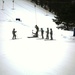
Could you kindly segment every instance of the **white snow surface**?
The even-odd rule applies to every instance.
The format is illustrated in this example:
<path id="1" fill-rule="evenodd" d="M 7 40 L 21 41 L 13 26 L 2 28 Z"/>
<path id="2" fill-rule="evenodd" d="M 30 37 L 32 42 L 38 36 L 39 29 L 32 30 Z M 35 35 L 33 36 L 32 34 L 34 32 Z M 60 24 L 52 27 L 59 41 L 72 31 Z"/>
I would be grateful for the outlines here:
<path id="1" fill-rule="evenodd" d="M 75 75 L 75 39 L 73 36 L 72 38 L 73 32 L 71 31 L 65 31 L 56 29 L 56 25 L 52 20 L 54 17 L 55 16 L 51 13 L 50 13 L 42 8 L 38 6 L 34 7 L 34 4 L 30 2 L 27 0 L 14 0 L 14 6 L 13 8 L 13 4 L 11 0 L 5 0 L 4 5 L 2 4 L 2 0 L 0 0 L 0 36 L 1 34 L 0 39 L 0 75 Z M 53 36 L 54 40 L 49 40 L 41 39 L 41 35 L 39 31 L 39 38 L 27 38 L 27 37 L 32 35 L 32 30 L 34 30 L 34 26 L 37 24 L 39 27 L 39 28 L 43 27 L 46 32 L 46 28 L 48 27 L 53 29 Z M 16 40 L 12 40 L 12 30 L 14 27 L 17 31 L 17 38 Z M 20 21 L 16 21 L 16 18 L 20 18 L 22 20 Z M 44 34 L 45 39 L 46 38 L 46 34 Z M 47 15 L 49 16 L 46 16 Z"/>

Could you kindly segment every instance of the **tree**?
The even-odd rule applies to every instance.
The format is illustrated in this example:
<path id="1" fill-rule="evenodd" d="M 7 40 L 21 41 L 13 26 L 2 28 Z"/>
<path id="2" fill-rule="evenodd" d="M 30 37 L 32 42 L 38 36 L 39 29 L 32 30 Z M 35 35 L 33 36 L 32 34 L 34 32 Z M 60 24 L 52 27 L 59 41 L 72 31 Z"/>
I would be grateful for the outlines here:
<path id="1" fill-rule="evenodd" d="M 64 28 L 65 27 L 65 25 L 67 30 L 71 27 L 75 26 L 75 9 L 74 11 L 75 7 L 75 4 L 69 3 L 68 4 L 64 4 L 66 5 L 61 6 L 61 10 L 58 11 L 55 17 L 56 18 L 52 20 L 58 25 L 63 24 L 64 24 Z"/>
<path id="2" fill-rule="evenodd" d="M 56 14 L 55 19 L 52 20 L 58 25 L 63 24 L 65 28 L 66 26 L 66 29 L 70 29 L 68 28 L 75 26 L 75 9 L 74 11 L 75 7 L 75 1 L 73 0 L 39 0 L 39 6 L 40 5 L 42 8 L 44 5 L 45 10 L 47 6 L 49 10 L 49 11 L 55 14 L 55 16 Z M 38 0 L 33 0 L 36 4 L 36 1 L 38 1 Z"/>

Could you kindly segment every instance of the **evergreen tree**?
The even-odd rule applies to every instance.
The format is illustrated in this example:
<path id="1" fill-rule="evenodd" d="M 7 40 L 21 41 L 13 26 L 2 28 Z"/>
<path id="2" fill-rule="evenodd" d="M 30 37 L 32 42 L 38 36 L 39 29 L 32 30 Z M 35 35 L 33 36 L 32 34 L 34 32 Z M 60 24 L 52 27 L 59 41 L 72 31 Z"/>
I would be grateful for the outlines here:
<path id="1" fill-rule="evenodd" d="M 71 27 L 75 26 L 75 0 L 31 0 L 34 1 L 37 5 L 39 1 L 39 5 L 44 8 L 46 9 L 49 8 L 49 11 L 55 14 L 56 15 L 54 20 L 53 18 L 53 21 L 58 25 L 63 24 L 65 28 L 66 27 L 68 30 L 70 26 Z"/>
<path id="2" fill-rule="evenodd" d="M 55 17 L 56 18 L 52 20 L 58 25 L 63 24 L 64 26 L 64 28 L 65 26 L 67 30 L 72 27 L 75 26 L 75 9 L 74 11 L 75 7 L 75 4 L 70 3 L 66 3 L 62 6 L 61 7 L 61 8 L 57 13 Z"/>

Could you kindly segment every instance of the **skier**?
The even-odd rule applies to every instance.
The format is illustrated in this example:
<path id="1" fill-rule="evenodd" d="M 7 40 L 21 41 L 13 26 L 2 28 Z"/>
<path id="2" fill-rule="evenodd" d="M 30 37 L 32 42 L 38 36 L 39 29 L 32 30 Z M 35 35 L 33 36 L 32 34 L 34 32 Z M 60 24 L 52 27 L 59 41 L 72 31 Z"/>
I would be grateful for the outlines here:
<path id="1" fill-rule="evenodd" d="M 33 37 L 36 37 L 36 33 L 34 33 L 33 29 L 32 32 Z"/>
<path id="2" fill-rule="evenodd" d="M 46 39 L 49 39 L 49 28 L 47 28 L 46 35 Z"/>
<path id="3" fill-rule="evenodd" d="M 75 36 L 75 27 L 73 30 L 73 36 Z"/>
<path id="4" fill-rule="evenodd" d="M 36 24 L 35 26 L 36 30 L 35 36 L 38 37 L 39 28 Z"/>
<path id="5" fill-rule="evenodd" d="M 13 35 L 12 39 L 16 39 L 16 34 L 17 30 L 16 32 L 14 27 L 12 33 Z"/>
<path id="6" fill-rule="evenodd" d="M 41 28 L 41 29 L 41 33 L 42 39 L 45 37 L 43 36 L 44 32 L 43 28 Z"/>
<path id="7" fill-rule="evenodd" d="M 51 27 L 50 31 L 50 35 L 52 41 L 53 39 L 53 32 Z"/>

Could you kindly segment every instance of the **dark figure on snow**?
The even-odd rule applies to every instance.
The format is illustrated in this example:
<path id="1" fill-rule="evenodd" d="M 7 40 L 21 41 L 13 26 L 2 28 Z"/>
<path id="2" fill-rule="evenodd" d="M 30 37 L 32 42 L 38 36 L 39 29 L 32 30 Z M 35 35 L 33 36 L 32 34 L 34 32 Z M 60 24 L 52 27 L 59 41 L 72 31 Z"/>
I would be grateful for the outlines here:
<path id="1" fill-rule="evenodd" d="M 75 27 L 73 30 L 73 36 L 75 36 Z"/>
<path id="2" fill-rule="evenodd" d="M 36 30 L 35 36 L 38 37 L 39 28 L 36 24 L 35 26 Z"/>
<path id="3" fill-rule="evenodd" d="M 49 28 L 47 28 L 46 35 L 46 39 L 49 39 Z"/>
<path id="4" fill-rule="evenodd" d="M 44 37 L 44 32 L 43 28 L 41 28 L 41 32 L 42 40 Z"/>
<path id="5" fill-rule="evenodd" d="M 32 32 L 33 37 L 36 37 L 36 33 L 33 32 L 33 29 Z"/>
<path id="6" fill-rule="evenodd" d="M 52 41 L 53 39 L 53 32 L 51 27 L 50 31 L 50 35 Z"/>
<path id="7" fill-rule="evenodd" d="M 16 39 L 16 34 L 17 30 L 16 32 L 14 27 L 12 33 L 13 35 L 12 39 Z"/>

